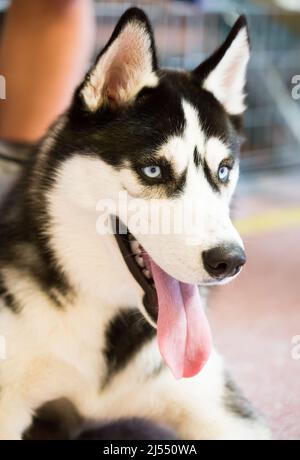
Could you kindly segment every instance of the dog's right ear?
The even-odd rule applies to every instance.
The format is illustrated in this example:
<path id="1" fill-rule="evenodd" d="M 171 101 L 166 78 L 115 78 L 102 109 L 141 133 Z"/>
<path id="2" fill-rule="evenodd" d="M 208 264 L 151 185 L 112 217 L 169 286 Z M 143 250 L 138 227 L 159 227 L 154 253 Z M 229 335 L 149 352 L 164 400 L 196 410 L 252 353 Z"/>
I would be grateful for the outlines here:
<path id="1" fill-rule="evenodd" d="M 95 112 L 105 107 L 115 108 L 130 103 L 144 86 L 152 87 L 157 85 L 158 79 L 156 75 L 157 65 L 157 60 L 154 39 L 152 29 L 148 19 L 144 12 L 137 8 L 129 8 L 120 19 L 109 41 L 98 57 L 94 66 L 89 72 L 79 90 L 79 95 L 86 111 Z"/>

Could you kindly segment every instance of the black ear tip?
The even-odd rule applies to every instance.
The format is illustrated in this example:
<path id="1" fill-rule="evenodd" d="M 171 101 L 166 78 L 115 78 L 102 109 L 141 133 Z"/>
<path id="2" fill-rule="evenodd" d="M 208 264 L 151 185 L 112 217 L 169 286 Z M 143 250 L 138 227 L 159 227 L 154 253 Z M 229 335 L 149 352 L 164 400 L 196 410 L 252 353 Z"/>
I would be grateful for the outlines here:
<path id="1" fill-rule="evenodd" d="M 147 32 L 151 40 L 152 60 L 153 70 L 157 70 L 158 66 L 158 62 L 157 60 L 155 43 L 152 25 L 146 13 L 141 9 L 137 7 L 131 7 L 125 11 L 121 17 L 113 35 L 113 37 L 119 33 L 129 23 L 134 22 L 138 22 Z"/>
<path id="2" fill-rule="evenodd" d="M 122 19 L 127 22 L 128 21 L 133 20 L 137 20 L 143 22 L 149 22 L 149 20 L 146 14 L 141 8 L 135 7 L 131 7 L 125 11 L 122 16 Z"/>
<path id="3" fill-rule="evenodd" d="M 243 29 L 246 29 L 246 31 L 248 39 L 249 47 L 250 45 L 250 38 L 248 22 L 247 18 L 245 15 L 241 15 L 236 21 L 232 29 L 231 34 L 233 37 L 237 36 L 239 32 Z"/>
<path id="4" fill-rule="evenodd" d="M 245 15 L 241 15 L 234 24 L 233 29 L 236 30 L 236 34 L 237 33 L 244 28 L 246 28 L 248 36 L 249 34 L 249 30 L 247 17 Z"/>
<path id="5" fill-rule="evenodd" d="M 236 22 L 236 24 L 237 24 L 239 28 L 248 27 L 248 22 L 246 17 L 243 13 L 242 15 L 240 15 Z"/>

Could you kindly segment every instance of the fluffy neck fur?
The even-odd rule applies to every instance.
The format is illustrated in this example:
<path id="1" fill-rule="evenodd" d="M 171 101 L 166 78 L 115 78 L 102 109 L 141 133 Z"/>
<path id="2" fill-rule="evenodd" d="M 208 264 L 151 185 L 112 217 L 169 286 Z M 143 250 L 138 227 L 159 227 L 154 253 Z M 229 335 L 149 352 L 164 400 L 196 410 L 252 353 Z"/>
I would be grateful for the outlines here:
<path id="1" fill-rule="evenodd" d="M 46 243 L 59 270 L 63 272 L 69 284 L 77 294 L 96 301 L 100 305 L 116 309 L 138 307 L 141 302 L 143 295 L 142 290 L 131 275 L 120 253 L 114 235 L 99 235 L 96 230 L 96 226 L 98 215 L 96 211 L 97 201 L 102 198 L 113 198 L 117 196 L 118 186 L 113 183 L 112 176 L 105 170 L 107 166 L 103 162 L 103 170 L 99 172 L 99 177 L 94 173 L 95 167 L 99 167 L 99 161 L 91 157 L 84 158 L 79 155 L 75 155 L 59 165 L 55 174 L 55 179 L 44 193 L 44 202 L 45 210 L 40 211 L 47 214 L 47 228 L 43 228 L 43 219 L 38 217 L 35 222 L 40 226 L 37 232 L 46 234 L 47 238 Z M 109 196 L 105 193 L 109 189 Z"/>

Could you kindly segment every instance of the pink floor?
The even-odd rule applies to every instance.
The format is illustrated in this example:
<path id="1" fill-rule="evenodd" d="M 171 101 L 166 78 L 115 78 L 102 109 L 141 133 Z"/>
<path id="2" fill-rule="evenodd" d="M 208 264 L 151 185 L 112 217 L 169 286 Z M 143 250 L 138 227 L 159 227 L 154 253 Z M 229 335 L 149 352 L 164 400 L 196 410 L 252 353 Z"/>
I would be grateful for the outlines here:
<path id="1" fill-rule="evenodd" d="M 300 226 L 294 224 L 282 229 L 269 230 L 262 233 L 244 237 L 248 258 L 246 266 L 239 278 L 229 285 L 216 288 L 210 302 L 212 308 L 210 315 L 216 345 L 225 357 L 232 374 L 254 404 L 266 417 L 272 429 L 275 439 L 300 439 L 300 361 L 292 358 L 292 338 L 300 333 Z M 279 209 L 300 206 L 300 176 L 289 178 L 276 178 L 269 182 L 254 184 L 239 196 L 236 206 L 236 213 L 241 216 L 265 212 L 275 208 Z"/>

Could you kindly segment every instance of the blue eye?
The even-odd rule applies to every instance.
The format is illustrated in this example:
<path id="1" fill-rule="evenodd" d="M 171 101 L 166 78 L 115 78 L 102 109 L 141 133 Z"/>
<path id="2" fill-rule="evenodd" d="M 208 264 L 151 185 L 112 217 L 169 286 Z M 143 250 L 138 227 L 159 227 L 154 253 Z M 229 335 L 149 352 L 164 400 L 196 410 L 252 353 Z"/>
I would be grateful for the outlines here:
<path id="1" fill-rule="evenodd" d="M 142 168 L 142 171 L 147 177 L 153 179 L 162 177 L 161 176 L 161 168 L 158 166 L 153 165 L 151 166 L 150 166 Z"/>
<path id="2" fill-rule="evenodd" d="M 218 172 L 218 176 L 219 180 L 223 183 L 226 183 L 228 181 L 230 173 L 230 168 L 227 166 L 220 166 Z"/>

